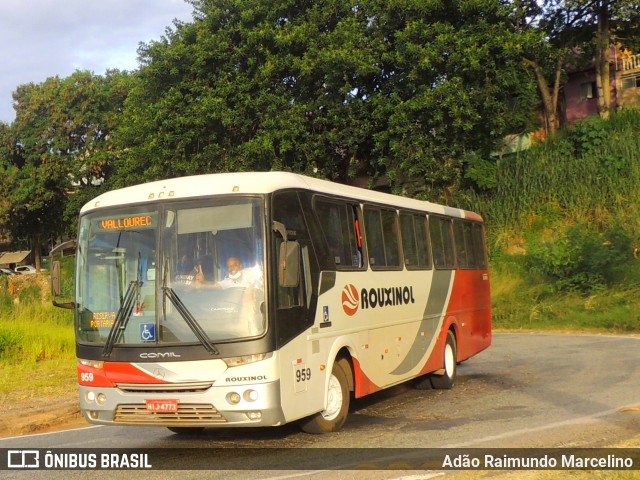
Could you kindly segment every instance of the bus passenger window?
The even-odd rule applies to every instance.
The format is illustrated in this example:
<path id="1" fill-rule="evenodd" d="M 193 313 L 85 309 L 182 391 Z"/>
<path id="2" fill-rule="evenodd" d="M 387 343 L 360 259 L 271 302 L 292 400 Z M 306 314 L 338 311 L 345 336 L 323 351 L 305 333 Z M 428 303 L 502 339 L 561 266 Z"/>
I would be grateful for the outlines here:
<path id="1" fill-rule="evenodd" d="M 386 266 L 391 267 L 396 267 L 400 266 L 400 258 L 398 233 L 397 216 L 396 211 L 382 210 L 381 215 L 383 226 L 385 249 Z"/>
<path id="2" fill-rule="evenodd" d="M 487 269 L 486 252 L 483 228 L 481 224 L 475 223 L 472 226 L 472 232 L 473 244 L 476 257 L 477 261 L 477 267 L 480 269 Z"/>
<path id="3" fill-rule="evenodd" d="M 434 265 L 438 269 L 453 269 L 455 265 L 453 246 L 453 240 L 451 230 L 451 221 L 441 217 L 435 216 L 430 216 L 429 221 L 429 225 L 430 235 Z"/>
<path id="4" fill-rule="evenodd" d="M 365 229 L 369 262 L 373 269 L 379 268 L 400 267 L 400 260 L 397 221 L 397 216 L 395 211 L 378 209 L 366 206 L 364 211 Z"/>
<path id="5" fill-rule="evenodd" d="M 456 219 L 453 223 L 455 240 L 456 256 L 458 263 L 458 267 L 463 269 L 467 269 L 471 267 L 471 261 L 469 249 L 465 241 L 465 234 L 464 230 L 465 226 L 465 222 Z"/>
<path id="6" fill-rule="evenodd" d="M 354 210 L 355 206 L 336 202 L 325 199 L 316 199 L 315 204 L 315 209 L 321 224 L 323 232 L 333 260 L 337 269 L 354 268 L 362 267 L 361 254 L 358 247 L 357 230 L 357 220 L 354 215 Z"/>
<path id="7" fill-rule="evenodd" d="M 405 264 L 408 269 L 426 269 L 431 268 L 430 252 L 427 231 L 426 220 L 426 216 L 407 213 L 401 213 L 400 218 L 402 245 L 404 254 Z"/>

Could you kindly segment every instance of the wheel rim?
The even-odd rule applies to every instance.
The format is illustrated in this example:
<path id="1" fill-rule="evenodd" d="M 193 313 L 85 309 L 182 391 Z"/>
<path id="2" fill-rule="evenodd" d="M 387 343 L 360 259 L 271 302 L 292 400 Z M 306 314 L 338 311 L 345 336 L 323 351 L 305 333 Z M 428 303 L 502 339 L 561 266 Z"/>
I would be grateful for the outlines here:
<path id="1" fill-rule="evenodd" d="M 448 378 L 452 378 L 454 373 L 455 365 L 455 361 L 453 347 L 447 342 L 445 349 L 445 373 Z"/>
<path id="2" fill-rule="evenodd" d="M 339 381 L 333 374 L 330 376 L 327 394 L 327 407 L 321 414 L 324 419 L 330 421 L 337 417 L 341 409 L 343 400 L 342 395 L 342 389 Z"/>

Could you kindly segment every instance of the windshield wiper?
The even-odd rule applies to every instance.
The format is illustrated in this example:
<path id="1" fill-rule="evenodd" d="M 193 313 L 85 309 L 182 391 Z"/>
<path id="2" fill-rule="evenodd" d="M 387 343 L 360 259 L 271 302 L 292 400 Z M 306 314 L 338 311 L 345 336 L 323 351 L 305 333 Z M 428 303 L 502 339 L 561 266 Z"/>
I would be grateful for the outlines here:
<path id="1" fill-rule="evenodd" d="M 168 266 L 166 260 L 163 275 L 163 284 L 162 288 L 163 292 L 163 314 L 166 319 L 166 299 L 168 298 L 185 321 L 196 337 L 209 353 L 213 355 L 219 355 L 219 352 L 195 318 L 191 313 L 186 306 L 171 287 L 167 286 Z"/>
<path id="2" fill-rule="evenodd" d="M 124 297 L 122 297 L 121 304 L 118 310 L 113 324 L 111 328 L 103 349 L 103 357 L 108 357 L 111 355 L 113 348 L 119 337 L 123 335 L 129 320 L 132 314 L 135 301 L 139 299 L 140 293 L 140 289 L 142 285 L 140 267 L 140 251 L 138 255 L 136 280 L 130 282 L 125 293 Z"/>
<path id="3" fill-rule="evenodd" d="M 135 280 L 130 282 L 122 301 L 121 305 L 116 314 L 114 322 L 111 328 L 103 349 L 103 356 L 107 357 L 111 355 L 114 346 L 119 336 L 123 333 L 126 328 L 127 323 L 132 314 L 133 309 L 136 297 L 142 282 L 138 280 Z"/>

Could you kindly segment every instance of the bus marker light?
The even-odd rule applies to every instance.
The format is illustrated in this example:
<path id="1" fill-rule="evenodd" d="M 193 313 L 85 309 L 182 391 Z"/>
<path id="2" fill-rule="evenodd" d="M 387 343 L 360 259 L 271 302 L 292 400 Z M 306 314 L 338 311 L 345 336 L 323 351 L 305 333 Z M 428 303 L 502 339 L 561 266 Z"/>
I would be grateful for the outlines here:
<path id="1" fill-rule="evenodd" d="M 324 371 L 326 369 L 326 365 L 325 364 L 321 364 L 320 367 L 320 371 Z"/>

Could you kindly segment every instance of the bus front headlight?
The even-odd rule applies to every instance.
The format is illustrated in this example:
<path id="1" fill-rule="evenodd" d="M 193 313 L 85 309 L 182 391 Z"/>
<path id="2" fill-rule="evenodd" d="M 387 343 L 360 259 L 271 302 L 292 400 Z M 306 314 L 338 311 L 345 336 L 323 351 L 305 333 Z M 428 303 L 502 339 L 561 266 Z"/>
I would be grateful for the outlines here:
<path id="1" fill-rule="evenodd" d="M 234 367 L 248 364 L 260 361 L 271 358 L 273 352 L 268 352 L 270 353 L 265 353 L 248 355 L 233 357 L 223 358 L 222 360 L 226 363 L 227 367 Z"/>

